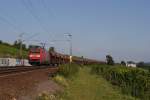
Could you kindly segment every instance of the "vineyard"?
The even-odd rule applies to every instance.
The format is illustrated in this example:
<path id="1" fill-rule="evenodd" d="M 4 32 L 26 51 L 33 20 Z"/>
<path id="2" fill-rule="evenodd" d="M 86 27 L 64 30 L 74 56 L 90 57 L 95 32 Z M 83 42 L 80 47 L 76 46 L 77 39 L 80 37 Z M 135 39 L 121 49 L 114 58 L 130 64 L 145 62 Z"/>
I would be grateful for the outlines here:
<path id="1" fill-rule="evenodd" d="M 141 98 L 143 100 L 150 100 L 150 72 L 147 70 L 142 69 L 138 68 L 129 68 L 122 66 L 116 66 L 100 65 L 93 65 L 91 71 L 93 73 L 97 73 L 95 74 L 101 75 L 107 80 L 114 85 L 119 86 L 121 89 L 123 93 L 134 96 L 134 97 Z"/>

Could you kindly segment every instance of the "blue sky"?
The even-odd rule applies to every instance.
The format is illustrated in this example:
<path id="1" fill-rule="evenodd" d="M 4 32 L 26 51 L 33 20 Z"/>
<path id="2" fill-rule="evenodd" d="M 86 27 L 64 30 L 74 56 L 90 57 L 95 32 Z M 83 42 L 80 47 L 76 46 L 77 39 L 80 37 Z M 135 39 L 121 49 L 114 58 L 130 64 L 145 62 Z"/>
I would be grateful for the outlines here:
<path id="1" fill-rule="evenodd" d="M 19 33 L 26 33 L 23 38 L 27 38 L 36 33 L 40 33 L 35 37 L 31 39 L 35 40 L 39 40 L 42 42 L 49 42 L 53 40 L 61 40 L 68 39 L 63 34 L 67 32 L 71 33 L 73 36 L 73 55 L 83 56 L 96 59 L 105 60 L 105 55 L 111 54 L 115 60 L 115 61 L 119 61 L 123 60 L 128 61 L 128 60 L 139 61 L 150 61 L 150 5 L 150 0 L 0 0 L 0 40 L 7 41 L 11 43 L 18 38 Z M 66 42 L 56 42 L 50 46 L 55 46 L 58 51 L 64 53 L 69 53 L 69 44 Z M 30 43 L 34 44 L 34 42 L 29 41 L 25 43 Z"/>

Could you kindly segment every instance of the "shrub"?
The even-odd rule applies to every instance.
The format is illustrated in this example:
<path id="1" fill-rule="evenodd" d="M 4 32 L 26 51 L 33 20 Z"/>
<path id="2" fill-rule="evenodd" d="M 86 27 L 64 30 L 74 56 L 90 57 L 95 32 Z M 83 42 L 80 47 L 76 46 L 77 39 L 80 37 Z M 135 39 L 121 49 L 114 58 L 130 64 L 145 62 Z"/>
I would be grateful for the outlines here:
<path id="1" fill-rule="evenodd" d="M 4 43 L 2 42 L 4 41 L 0 40 L 0 44 Z"/>
<path id="2" fill-rule="evenodd" d="M 150 98 L 150 73 L 146 70 L 138 68 L 131 68 L 119 66 L 110 66 L 104 65 L 102 66 L 98 65 L 94 65 L 93 67 L 92 65 L 92 69 L 91 72 L 94 73 L 94 72 L 99 75 L 103 75 L 102 76 L 113 84 L 118 86 L 122 88 L 123 93 L 129 94 L 133 96 L 141 98 L 147 100 L 147 99 L 149 100 Z"/>
<path id="3" fill-rule="evenodd" d="M 59 74 L 64 76 L 65 77 L 70 77 L 78 72 L 79 68 L 80 67 L 76 64 L 66 64 L 59 67 Z"/>
<path id="4" fill-rule="evenodd" d="M 108 65 L 114 65 L 114 61 L 112 56 L 110 55 L 106 55 L 106 60 Z"/>
<path id="5" fill-rule="evenodd" d="M 68 84 L 66 80 L 63 76 L 57 75 L 58 76 L 54 77 L 54 81 L 55 81 L 60 84 L 66 87 L 68 86 Z"/>

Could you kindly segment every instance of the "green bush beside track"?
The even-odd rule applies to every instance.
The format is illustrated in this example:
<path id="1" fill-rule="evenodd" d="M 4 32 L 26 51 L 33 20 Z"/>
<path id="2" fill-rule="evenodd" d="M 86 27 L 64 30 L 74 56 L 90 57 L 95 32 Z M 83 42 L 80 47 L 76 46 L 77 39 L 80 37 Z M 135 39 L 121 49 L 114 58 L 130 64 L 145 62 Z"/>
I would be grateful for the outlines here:
<path id="1" fill-rule="evenodd" d="M 97 73 L 95 74 L 101 75 L 106 79 L 112 83 L 113 85 L 117 85 L 118 86 L 122 89 L 123 93 L 131 95 L 142 99 L 143 100 L 150 100 L 150 72 L 147 70 L 142 69 L 138 68 L 132 68 L 120 66 L 116 66 L 100 65 L 93 65 L 91 71 L 93 73 Z"/>
<path id="2" fill-rule="evenodd" d="M 79 66 L 76 64 L 63 64 L 65 65 L 61 65 L 59 68 L 59 74 L 64 76 L 65 77 L 70 77 L 75 74 L 79 71 Z"/>

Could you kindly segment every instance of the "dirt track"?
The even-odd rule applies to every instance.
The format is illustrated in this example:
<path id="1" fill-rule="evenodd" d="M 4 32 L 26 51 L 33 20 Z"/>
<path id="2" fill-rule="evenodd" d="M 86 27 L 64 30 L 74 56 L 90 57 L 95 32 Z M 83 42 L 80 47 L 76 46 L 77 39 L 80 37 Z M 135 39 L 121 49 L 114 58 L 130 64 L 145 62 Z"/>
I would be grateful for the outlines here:
<path id="1" fill-rule="evenodd" d="M 13 98 L 16 98 L 16 100 L 34 100 L 34 99 L 36 96 L 44 91 L 50 92 L 55 93 L 53 92 L 61 91 L 62 89 L 61 87 L 56 84 L 56 83 L 51 80 L 49 80 L 49 72 L 51 72 L 51 69 L 49 68 L 45 69 L 42 69 L 36 70 L 29 72 L 28 72 L 17 74 L 1 77 L 0 78 L 0 100 L 13 100 Z"/>

